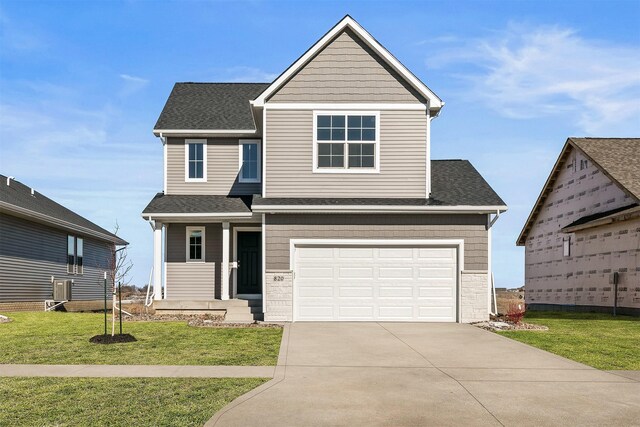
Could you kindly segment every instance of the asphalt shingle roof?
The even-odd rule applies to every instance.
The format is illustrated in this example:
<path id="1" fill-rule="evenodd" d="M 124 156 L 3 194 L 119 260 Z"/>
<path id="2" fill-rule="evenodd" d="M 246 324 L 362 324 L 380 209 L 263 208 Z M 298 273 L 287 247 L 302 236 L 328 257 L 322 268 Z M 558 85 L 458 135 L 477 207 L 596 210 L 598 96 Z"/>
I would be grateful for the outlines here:
<path id="1" fill-rule="evenodd" d="M 573 222 L 563 227 L 563 230 L 569 228 L 579 225 L 583 225 L 602 218 L 629 210 L 635 208 L 639 204 L 635 203 L 633 204 L 602 212 L 584 216 Z"/>
<path id="2" fill-rule="evenodd" d="M 606 173 L 638 200 L 640 200 L 640 138 L 572 138 L 568 139 L 588 156 Z"/>
<path id="3" fill-rule="evenodd" d="M 251 213 L 251 196 L 235 197 L 216 195 L 165 195 L 159 192 L 151 201 L 143 211 L 143 214 L 184 213 Z"/>
<path id="4" fill-rule="evenodd" d="M 495 192 L 472 165 L 467 160 L 433 160 L 432 165 L 432 197 L 428 199 L 420 198 L 262 198 L 259 194 L 247 197 L 234 197 L 215 195 L 165 195 L 159 192 L 144 210 L 142 214 L 183 213 L 242 213 L 251 212 L 251 207 L 280 205 L 311 206 L 432 206 L 507 206 L 504 202 Z"/>
<path id="5" fill-rule="evenodd" d="M 154 129 L 203 130 L 254 130 L 255 126 L 249 101 L 254 99 L 268 87 L 271 83 L 176 83 L 162 111 Z"/>
<path id="6" fill-rule="evenodd" d="M 31 195 L 31 188 L 18 181 L 11 179 L 9 185 L 7 185 L 7 177 L 0 174 L 0 205 L 6 204 L 15 207 L 37 214 L 44 215 L 55 220 L 67 222 L 72 226 L 84 228 L 103 235 L 101 239 L 113 242 L 119 245 L 127 244 L 128 243 L 116 235 L 110 232 L 36 191 Z"/>

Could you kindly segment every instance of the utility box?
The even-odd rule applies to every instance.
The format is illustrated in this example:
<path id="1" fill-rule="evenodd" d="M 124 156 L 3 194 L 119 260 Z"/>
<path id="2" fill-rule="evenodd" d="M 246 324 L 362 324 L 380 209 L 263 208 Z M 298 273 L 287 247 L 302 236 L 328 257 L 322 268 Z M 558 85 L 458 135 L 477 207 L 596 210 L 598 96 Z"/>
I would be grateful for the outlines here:
<path id="1" fill-rule="evenodd" d="M 53 300 L 57 302 L 62 301 L 70 301 L 72 298 L 72 280 L 64 280 L 62 281 L 54 281 L 53 288 Z"/>

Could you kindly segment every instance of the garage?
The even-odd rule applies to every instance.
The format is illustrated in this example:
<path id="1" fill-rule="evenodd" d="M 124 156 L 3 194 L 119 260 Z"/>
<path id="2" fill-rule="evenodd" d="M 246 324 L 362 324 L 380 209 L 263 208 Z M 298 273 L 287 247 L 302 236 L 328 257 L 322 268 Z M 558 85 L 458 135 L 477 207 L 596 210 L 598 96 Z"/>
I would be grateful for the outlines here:
<path id="1" fill-rule="evenodd" d="M 292 243 L 292 256 L 294 275 L 293 298 L 293 319 L 299 321 L 400 321 L 423 322 L 455 322 L 457 317 L 458 251 L 462 251 L 462 242 L 433 242 L 429 243 L 382 241 L 341 242 L 303 241 Z"/>

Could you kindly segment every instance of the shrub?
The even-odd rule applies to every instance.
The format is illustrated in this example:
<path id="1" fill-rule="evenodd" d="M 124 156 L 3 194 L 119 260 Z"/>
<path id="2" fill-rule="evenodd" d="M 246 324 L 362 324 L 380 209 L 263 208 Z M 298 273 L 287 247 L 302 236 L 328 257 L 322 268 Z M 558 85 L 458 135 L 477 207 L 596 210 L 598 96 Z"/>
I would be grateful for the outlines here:
<path id="1" fill-rule="evenodd" d="M 525 314 L 524 304 L 520 302 L 511 302 L 508 307 L 508 310 L 506 316 L 508 320 L 516 324 L 520 323 Z"/>

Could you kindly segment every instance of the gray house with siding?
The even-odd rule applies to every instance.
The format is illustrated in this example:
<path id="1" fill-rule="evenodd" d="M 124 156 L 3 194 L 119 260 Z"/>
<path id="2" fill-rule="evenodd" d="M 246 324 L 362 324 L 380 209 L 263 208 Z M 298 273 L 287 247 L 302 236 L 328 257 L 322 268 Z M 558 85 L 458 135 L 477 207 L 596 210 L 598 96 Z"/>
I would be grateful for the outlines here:
<path id="1" fill-rule="evenodd" d="M 592 311 L 611 311 L 616 302 L 620 313 L 640 314 L 640 138 L 568 138 L 529 216 L 517 241 L 518 245 L 525 247 L 525 289 L 528 309 Z"/>
<path id="2" fill-rule="evenodd" d="M 193 310 L 211 309 L 225 311 L 228 320 L 309 321 L 409 321 L 467 322 L 488 319 L 491 269 L 491 226 L 507 206 L 467 160 L 431 160 L 430 125 L 445 103 L 355 21 L 347 15 L 271 83 L 176 83 L 153 130 L 164 150 L 164 187 L 141 213 L 154 229 L 154 296 L 156 309 Z"/>
<path id="3" fill-rule="evenodd" d="M 0 175 L 0 307 L 7 310 L 24 309 L 43 309 L 43 301 L 65 298 L 67 300 L 100 300 L 104 294 L 103 277 L 109 269 L 114 247 L 128 245 L 126 241 L 102 228 L 11 177 Z M 70 293 L 57 293 L 54 299 L 54 288 L 56 284 L 70 287 Z"/>

